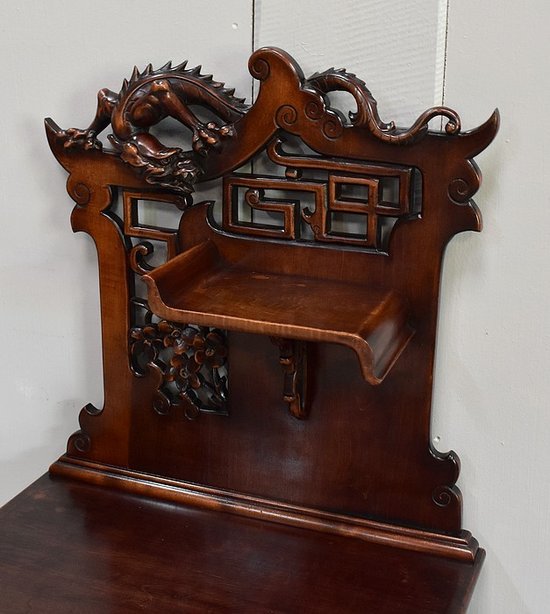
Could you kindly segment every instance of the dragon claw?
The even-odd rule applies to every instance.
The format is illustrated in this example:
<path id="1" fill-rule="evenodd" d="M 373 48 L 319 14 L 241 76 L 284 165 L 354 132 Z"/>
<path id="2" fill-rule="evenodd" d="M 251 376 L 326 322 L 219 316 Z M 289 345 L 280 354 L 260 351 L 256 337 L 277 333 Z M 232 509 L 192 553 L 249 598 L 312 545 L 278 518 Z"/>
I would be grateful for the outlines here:
<path id="1" fill-rule="evenodd" d="M 102 148 L 102 144 L 97 138 L 95 131 L 91 130 L 83 130 L 75 128 L 71 128 L 64 131 L 63 133 L 65 137 L 64 147 L 69 148 L 89 150 L 95 149 L 100 151 Z"/>
<path id="2" fill-rule="evenodd" d="M 208 149 L 219 149 L 221 146 L 221 139 L 227 137 L 234 136 L 234 131 L 231 125 L 218 126 L 215 122 L 209 122 L 207 125 L 199 124 L 194 131 L 192 141 L 194 151 L 202 156 L 207 154 Z"/>

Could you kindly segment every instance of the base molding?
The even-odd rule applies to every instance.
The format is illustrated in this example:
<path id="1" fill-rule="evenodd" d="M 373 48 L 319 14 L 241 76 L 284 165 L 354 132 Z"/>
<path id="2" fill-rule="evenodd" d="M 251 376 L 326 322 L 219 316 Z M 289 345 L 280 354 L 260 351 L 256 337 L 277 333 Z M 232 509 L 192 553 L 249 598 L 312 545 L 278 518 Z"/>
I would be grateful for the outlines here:
<path id="1" fill-rule="evenodd" d="M 350 536 L 372 543 L 436 555 L 473 564 L 479 549 L 477 540 L 465 529 L 455 536 L 415 529 L 298 506 L 235 492 L 224 490 L 75 458 L 64 455 L 50 467 L 50 475 L 74 479 L 164 501 L 224 512 L 281 524 L 310 529 L 331 534 Z"/>

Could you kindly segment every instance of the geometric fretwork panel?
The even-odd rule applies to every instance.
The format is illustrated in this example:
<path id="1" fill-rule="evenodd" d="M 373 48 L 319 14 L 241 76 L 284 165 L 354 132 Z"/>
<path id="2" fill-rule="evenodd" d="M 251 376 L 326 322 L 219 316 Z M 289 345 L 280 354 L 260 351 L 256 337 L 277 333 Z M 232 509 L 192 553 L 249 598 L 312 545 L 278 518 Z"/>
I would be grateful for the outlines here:
<path id="1" fill-rule="evenodd" d="M 385 252 L 393 226 L 399 218 L 415 216 L 420 213 L 419 190 L 420 176 L 413 168 L 391 165 L 377 165 L 319 158 L 315 156 L 288 156 L 281 151 L 281 140 L 268 147 L 268 155 L 274 163 L 286 166 L 286 177 L 261 176 L 235 173 L 224 178 L 223 229 L 232 233 L 295 241 L 310 240 L 361 247 L 371 251 Z M 315 178 L 303 178 L 303 172 L 314 168 Z"/>
<path id="2" fill-rule="evenodd" d="M 167 414 L 172 407 L 181 407 L 185 416 L 190 419 L 196 419 L 202 412 L 227 416 L 228 377 L 227 358 L 227 343 L 224 331 L 208 327 L 170 322 L 159 318 L 150 311 L 146 298 L 140 295 L 140 290 L 144 290 L 139 278 L 164 262 L 151 263 L 161 256 L 163 261 L 169 260 L 178 254 L 177 225 L 181 213 L 191 201 L 190 197 L 159 192 L 143 192 L 122 190 L 123 217 L 120 225 L 128 245 L 128 268 L 133 277 L 134 294 L 130 297 L 131 317 L 131 327 L 128 335 L 130 367 L 135 376 L 144 377 L 150 369 L 155 371 L 159 379 L 159 385 L 152 399 L 152 407 L 158 414 Z M 147 223 L 139 217 L 139 205 L 153 206 L 163 203 L 172 204 L 176 215 L 172 227 Z"/>

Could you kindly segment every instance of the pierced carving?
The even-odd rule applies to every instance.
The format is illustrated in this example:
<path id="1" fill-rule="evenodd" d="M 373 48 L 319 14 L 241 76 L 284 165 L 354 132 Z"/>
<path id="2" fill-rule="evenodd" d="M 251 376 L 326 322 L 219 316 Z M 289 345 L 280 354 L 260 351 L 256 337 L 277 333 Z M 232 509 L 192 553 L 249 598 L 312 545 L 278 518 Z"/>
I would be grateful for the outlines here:
<path id="1" fill-rule="evenodd" d="M 126 237 L 155 240 L 165 242 L 167 259 L 173 258 L 178 253 L 178 239 L 176 230 L 145 225 L 141 224 L 138 217 L 138 201 L 166 202 L 174 205 L 178 210 L 183 211 L 191 205 L 192 201 L 190 196 L 176 196 L 164 193 L 142 193 L 123 191 L 123 230 Z M 144 240 L 132 247 L 129 252 L 129 261 L 131 269 L 138 275 L 144 275 L 155 268 L 147 262 L 147 258 L 153 256 L 154 248 L 150 241 Z"/>
<path id="2" fill-rule="evenodd" d="M 326 189 L 323 183 L 312 181 L 290 182 L 284 179 L 243 175 L 232 175 L 224 178 L 224 193 L 223 222 L 224 228 L 240 234 L 246 234 L 292 240 L 300 238 L 300 200 L 290 198 L 286 200 L 265 198 L 265 190 L 285 190 L 296 193 L 302 192 L 313 193 L 315 200 L 316 208 L 323 208 L 326 197 Z M 239 221 L 239 204 L 238 191 L 239 187 L 246 190 L 244 200 L 252 210 L 259 210 L 280 213 L 283 218 L 281 227 L 263 225 L 254 222 L 254 218 L 249 222 Z"/>
<path id="3" fill-rule="evenodd" d="M 122 160 L 140 172 L 148 183 L 171 189 L 183 194 L 193 192 L 193 185 L 203 171 L 200 159 L 205 157 L 210 151 L 221 149 L 223 140 L 235 135 L 231 123 L 243 115 L 248 108 L 243 99 L 234 96 L 234 89 L 226 89 L 223 83 L 214 81 L 211 75 L 200 75 L 201 66 L 186 70 L 187 61 L 173 68 L 170 62 L 155 71 L 150 63 L 142 73 L 135 67 L 130 80 L 124 80 L 119 94 L 104 88 L 99 91 L 96 115 L 89 127 L 85 129 L 72 128 L 64 131 L 65 147 L 85 150 L 102 149 L 102 145 L 96 136 L 110 124 L 114 132 L 107 137 Z M 167 117 L 173 117 L 192 131 L 192 151 L 185 151 L 177 147 L 167 147 L 147 130 Z M 215 122 L 202 123 L 189 108 L 194 104 L 206 107 L 224 122 L 221 126 Z"/>
<path id="4" fill-rule="evenodd" d="M 154 253 L 154 247 L 149 241 L 143 241 L 132 247 L 129 253 L 129 261 L 132 271 L 138 275 L 143 275 L 155 269 L 155 267 L 149 264 L 146 259 Z"/>
<path id="5" fill-rule="evenodd" d="M 408 196 L 400 202 L 392 203 L 383 201 L 381 179 L 372 177 L 354 177 L 330 174 L 328 180 L 328 207 L 317 207 L 313 213 L 308 208 L 302 212 L 302 217 L 312 228 L 316 240 L 328 242 L 334 242 L 354 244 L 378 250 L 382 248 L 385 242 L 382 231 L 383 226 L 379 218 L 387 217 L 395 219 L 409 214 L 409 201 Z M 366 219 L 366 231 L 364 237 L 352 237 L 334 230 L 331 217 L 335 213 L 363 214 Z M 351 196 L 347 197 L 343 194 L 344 187 L 359 187 L 364 191 L 364 195 L 359 198 Z M 410 170 L 406 170 L 399 173 L 408 186 L 410 182 Z"/>
<path id="6" fill-rule="evenodd" d="M 302 155 L 289 155 L 282 150 L 282 140 L 278 138 L 269 144 L 266 151 L 271 161 L 285 168 L 285 178 L 235 174 L 224 177 L 223 229 L 236 233 L 290 240 L 305 240 L 301 222 L 310 226 L 314 240 L 326 243 L 333 243 L 361 247 L 381 253 L 387 248 L 393 225 L 400 218 L 420 213 L 420 199 L 413 199 L 415 188 L 419 187 L 419 181 L 410 167 L 364 163 Z M 256 211 L 272 212 L 282 217 L 280 225 L 258 223 L 253 217 Z M 334 220 L 344 214 L 362 227 L 358 233 L 337 227 Z M 326 180 L 316 179 L 302 180 L 303 171 L 313 170 L 326 175 Z M 240 219 L 240 203 L 249 205 L 250 221 Z M 313 201 L 313 207 L 302 204 L 307 194 Z M 277 192 L 277 198 L 266 197 L 266 190 Z"/>
<path id="7" fill-rule="evenodd" d="M 110 124 L 113 131 L 108 138 L 122 160 L 137 170 L 149 184 L 173 190 L 183 195 L 191 193 L 195 182 L 208 173 L 207 164 L 208 153 L 222 150 L 224 141 L 236 135 L 236 126 L 251 108 L 242 99 L 234 96 L 234 89 L 225 88 L 223 83 L 214 81 L 211 75 L 200 75 L 201 66 L 186 70 L 186 61 L 173 68 L 170 62 L 155 71 L 150 63 L 141 73 L 136 66 L 129 80 L 125 79 L 118 94 L 105 88 L 99 91 L 96 116 L 87 129 L 71 128 L 60 132 L 65 149 L 102 150 L 102 145 L 97 136 Z M 301 104 L 283 103 L 275 111 L 275 122 L 280 127 L 299 134 L 303 119 L 313 122 L 328 140 L 341 139 L 346 127 L 365 128 L 378 139 L 388 144 L 407 145 L 415 143 L 428 134 L 429 121 L 437 117 L 447 117 L 445 131 L 450 135 L 458 135 L 460 131 L 460 118 L 453 110 L 443 106 L 434 107 L 423 112 L 409 129 L 397 129 L 394 122 L 384 123 L 379 117 L 376 101 L 364 82 L 346 70 L 333 68 L 316 74 L 301 82 Z M 148 129 L 168 117 L 173 117 L 192 131 L 192 149 L 188 151 L 162 144 Z M 357 104 L 357 111 L 349 114 L 351 124 L 347 124 L 341 112 L 330 107 L 326 94 L 332 91 L 345 91 L 353 96 Z M 268 50 L 259 50 L 251 60 L 250 69 L 253 76 L 263 82 L 267 81 L 271 73 L 268 57 L 273 53 Z M 203 106 L 221 120 L 204 123 L 190 109 L 191 105 Z"/>
<path id="8" fill-rule="evenodd" d="M 159 384 L 152 401 L 153 409 L 160 414 L 167 414 L 172 407 L 181 405 L 188 419 L 194 419 L 202 412 L 226 414 L 227 387 L 226 364 L 227 349 L 224 334 L 219 330 L 187 324 L 177 324 L 157 318 L 150 310 L 144 299 L 135 296 L 129 299 L 133 309 L 133 326 L 130 331 L 129 351 L 131 368 L 136 376 L 143 377 L 149 369 L 157 374 Z M 123 191 L 123 218 L 122 227 L 125 237 L 129 237 L 164 242 L 166 246 L 166 259 L 170 260 L 178 254 L 178 231 L 168 228 L 141 224 L 138 215 L 139 201 L 164 202 L 172 204 L 181 211 L 185 211 L 191 204 L 190 196 L 173 195 L 169 193 L 139 192 Z M 154 246 L 150 241 L 142 240 L 128 250 L 129 267 L 138 277 L 150 272 L 156 268 L 146 260 L 154 254 Z"/>
<path id="9" fill-rule="evenodd" d="M 458 114 L 442 106 L 426 110 L 409 129 L 382 122 L 374 99 L 365 84 L 351 73 L 332 69 L 305 79 L 299 66 L 282 49 L 266 48 L 255 51 L 248 66 L 260 83 L 255 103 L 249 108 L 221 85 L 184 66 L 136 71 L 118 94 L 101 89 L 96 116 L 87 129 L 61 130 L 51 119 L 45 123 L 53 154 L 69 174 L 68 191 L 77 204 L 71 218 L 73 229 L 91 234 L 98 249 L 105 376 L 105 412 L 86 407 L 80 414 L 80 430 L 69 440 L 69 455 L 126 469 L 135 465 L 154 471 L 168 467 L 168 479 L 186 475 L 176 436 L 160 443 L 148 430 L 156 414 L 175 413 L 193 418 L 204 412 L 227 414 L 227 343 L 223 332 L 211 327 L 287 337 L 277 340 L 285 400 L 292 415 L 304 419 L 308 414 L 306 342 L 289 340 L 294 334 L 309 343 L 328 343 L 317 350 L 319 373 L 314 399 L 327 428 L 313 429 L 312 458 L 322 459 L 322 450 L 331 448 L 333 428 L 350 447 L 321 465 L 323 494 L 307 493 L 321 508 L 378 520 L 402 523 L 449 535 L 448 550 L 455 550 L 461 515 L 457 456 L 431 451 L 432 461 L 425 458 L 430 420 L 433 355 L 442 257 L 446 243 L 458 232 L 480 228 L 481 218 L 471 198 L 479 186 L 480 174 L 472 159 L 487 147 L 498 131 L 498 112 L 473 132 L 461 132 Z M 209 475 L 219 486 L 269 494 L 273 479 L 291 504 L 302 505 L 302 488 L 294 474 L 287 479 L 283 463 L 268 463 L 266 471 L 243 476 L 216 466 L 217 456 L 207 456 Z M 177 229 L 148 226 L 138 219 L 139 200 L 169 201 L 185 212 Z M 194 182 L 224 180 L 224 210 L 221 225 L 211 202 L 189 210 Z M 261 382 L 271 371 L 255 359 L 258 348 L 246 335 L 239 336 L 240 373 L 258 371 L 251 399 L 261 399 Z M 148 131 L 168 116 L 180 121 L 192 134 L 192 146 L 167 147 Z M 332 342 L 355 350 L 364 380 L 378 386 L 391 370 L 390 379 L 371 395 L 347 359 L 331 362 L 337 351 Z M 272 177 L 236 173 L 264 153 L 284 171 Z M 163 248 L 166 244 L 167 261 L 162 292 L 170 301 L 165 313 L 151 281 Z M 350 92 L 358 108 L 348 119 L 330 104 L 330 91 Z M 284 428 L 264 444 L 269 457 L 284 459 L 288 449 Z M 228 453 L 246 464 L 258 460 L 256 451 L 242 450 L 242 438 L 227 440 Z M 191 434 L 198 450 L 221 437 L 207 428 Z M 385 466 L 387 429 L 395 429 L 391 473 Z M 113 151 L 102 152 L 98 134 L 111 125 Z M 364 476 L 364 467 L 369 467 L 369 493 L 350 480 L 355 471 Z M 361 425 L 343 415 L 348 399 L 340 395 L 339 385 L 357 410 Z M 446 117 L 445 133 L 428 131 L 429 120 Z M 311 153 L 291 154 L 289 134 Z M 143 299 L 145 272 L 151 305 L 163 316 L 155 316 Z M 118 191 L 124 194 L 122 219 L 112 200 Z M 348 221 L 354 215 L 364 226 L 346 235 Z M 412 406 L 405 425 L 400 412 L 385 409 Z M 392 489 L 399 471 L 408 488 Z M 251 433 L 262 435 L 264 425 L 254 419 Z M 373 429 L 368 447 L 361 443 L 366 429 Z M 201 121 L 194 105 L 214 120 Z M 147 412 L 138 421 L 132 407 Z M 201 326 L 186 324 L 198 315 Z M 200 482 L 203 470 L 190 477 Z M 297 243 L 317 240 L 315 247 Z M 302 428 L 288 423 L 289 432 Z M 184 293 L 190 305 L 178 301 Z M 437 552 L 442 540 L 433 541 Z"/>
<path id="10" fill-rule="evenodd" d="M 153 321 L 153 316 L 145 302 L 140 299 L 134 299 L 132 303 L 146 311 L 144 325 L 131 328 L 129 348 L 131 367 L 137 377 L 144 377 L 148 368 L 155 370 L 160 376 L 160 383 L 153 401 L 153 407 L 160 414 L 166 414 L 171 407 L 183 406 L 186 417 L 193 420 L 202 412 L 227 415 L 227 378 L 224 374 L 228 351 L 225 336 L 220 330 L 183 324 L 176 324 L 165 320 Z"/>

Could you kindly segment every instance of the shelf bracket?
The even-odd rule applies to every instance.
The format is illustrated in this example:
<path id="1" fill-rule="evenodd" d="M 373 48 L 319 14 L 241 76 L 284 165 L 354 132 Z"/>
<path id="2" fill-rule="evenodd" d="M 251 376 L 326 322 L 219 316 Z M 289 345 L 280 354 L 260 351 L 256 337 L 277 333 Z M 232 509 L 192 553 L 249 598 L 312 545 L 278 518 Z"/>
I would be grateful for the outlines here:
<path id="1" fill-rule="evenodd" d="M 279 360 L 283 373 L 283 400 L 288 403 L 288 409 L 293 416 L 298 419 L 306 419 L 308 416 L 308 410 L 306 393 L 307 385 L 307 347 L 305 341 L 292 340 L 279 337 L 271 337 L 271 341 L 279 348 Z"/>

